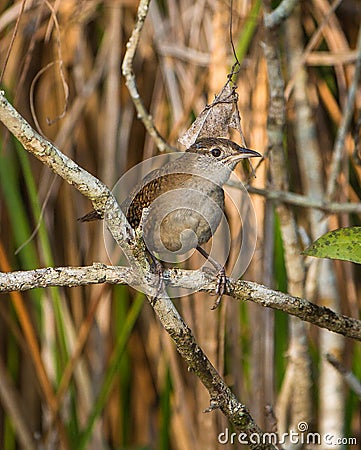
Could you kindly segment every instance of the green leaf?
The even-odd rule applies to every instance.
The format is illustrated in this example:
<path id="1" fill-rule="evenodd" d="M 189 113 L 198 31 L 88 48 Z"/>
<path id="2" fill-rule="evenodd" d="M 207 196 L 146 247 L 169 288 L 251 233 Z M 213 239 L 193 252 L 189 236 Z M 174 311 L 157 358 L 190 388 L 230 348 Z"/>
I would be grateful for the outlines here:
<path id="1" fill-rule="evenodd" d="M 361 227 L 349 227 L 347 228 L 342 228 L 329 232 L 322 236 L 307 248 L 303 253 L 307 255 L 322 258 L 330 258 L 351 261 L 357 263 L 361 263 Z"/>

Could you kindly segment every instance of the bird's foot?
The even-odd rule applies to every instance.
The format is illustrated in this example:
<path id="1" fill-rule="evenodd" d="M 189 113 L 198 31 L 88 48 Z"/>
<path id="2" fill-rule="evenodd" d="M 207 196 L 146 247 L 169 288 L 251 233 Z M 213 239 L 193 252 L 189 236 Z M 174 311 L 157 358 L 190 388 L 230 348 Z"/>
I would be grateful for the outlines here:
<path id="1" fill-rule="evenodd" d="M 215 293 L 218 296 L 215 303 L 214 304 L 211 309 L 213 310 L 217 309 L 221 302 L 223 295 L 227 293 L 229 285 L 229 280 L 227 276 L 226 277 L 225 269 L 223 266 L 219 271 L 217 275 L 217 284 L 216 288 Z"/>
<path id="2" fill-rule="evenodd" d="M 153 307 L 154 307 L 158 299 L 162 297 L 161 296 L 165 286 L 163 276 L 162 274 L 159 274 L 158 283 L 156 292 L 155 296 L 151 297 L 151 301 L 150 302 Z"/>
<path id="3" fill-rule="evenodd" d="M 150 302 L 153 307 L 154 307 L 158 299 L 161 295 L 164 289 L 165 285 L 164 286 L 163 271 L 163 267 L 160 261 L 157 259 L 152 255 L 151 254 L 153 272 L 158 276 L 156 291 L 155 295 L 152 297 Z"/>
<path id="4" fill-rule="evenodd" d="M 215 294 L 218 295 L 217 299 L 215 303 L 211 309 L 213 310 L 217 308 L 220 304 L 223 294 L 227 294 L 230 284 L 229 280 L 226 275 L 225 268 L 208 254 L 202 247 L 198 246 L 195 248 L 206 258 L 208 262 L 212 264 L 214 268 L 218 271 L 217 276 L 218 281 L 216 287 Z"/>

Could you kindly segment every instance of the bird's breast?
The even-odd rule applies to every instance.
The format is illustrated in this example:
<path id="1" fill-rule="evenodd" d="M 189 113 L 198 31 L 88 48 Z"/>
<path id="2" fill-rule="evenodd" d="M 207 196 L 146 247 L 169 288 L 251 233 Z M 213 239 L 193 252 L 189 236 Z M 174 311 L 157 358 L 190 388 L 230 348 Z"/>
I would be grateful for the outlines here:
<path id="1" fill-rule="evenodd" d="M 154 200 L 149 207 L 148 214 L 143 226 L 144 237 L 149 250 L 153 253 L 174 252 L 178 254 L 183 254 L 196 247 L 208 241 L 215 232 L 221 220 L 224 208 L 224 194 L 222 189 L 215 189 L 201 190 L 193 185 L 191 188 L 185 186 L 165 192 Z"/>
<path id="2" fill-rule="evenodd" d="M 178 173 L 164 173 L 157 171 L 146 178 L 140 187 L 134 190 L 125 203 L 123 210 L 133 228 L 137 228 L 142 220 L 144 208 L 147 208 L 147 214 L 143 221 L 143 236 L 149 251 L 155 253 L 173 252 L 179 254 L 183 254 L 194 248 L 207 242 L 215 232 L 221 220 L 224 208 L 224 194 L 222 186 L 205 177 L 192 174 Z"/>

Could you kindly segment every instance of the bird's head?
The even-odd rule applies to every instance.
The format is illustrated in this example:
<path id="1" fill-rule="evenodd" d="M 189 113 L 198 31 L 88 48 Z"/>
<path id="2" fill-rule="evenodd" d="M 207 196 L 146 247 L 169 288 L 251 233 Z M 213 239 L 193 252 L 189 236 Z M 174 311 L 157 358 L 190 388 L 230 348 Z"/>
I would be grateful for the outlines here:
<path id="1" fill-rule="evenodd" d="M 224 164 L 224 165 L 232 171 L 240 160 L 253 157 L 261 157 L 261 154 L 251 149 L 241 147 L 237 144 L 229 139 L 223 138 L 204 137 L 199 139 L 186 150 L 186 152 L 195 153 L 209 157 L 212 161 Z"/>

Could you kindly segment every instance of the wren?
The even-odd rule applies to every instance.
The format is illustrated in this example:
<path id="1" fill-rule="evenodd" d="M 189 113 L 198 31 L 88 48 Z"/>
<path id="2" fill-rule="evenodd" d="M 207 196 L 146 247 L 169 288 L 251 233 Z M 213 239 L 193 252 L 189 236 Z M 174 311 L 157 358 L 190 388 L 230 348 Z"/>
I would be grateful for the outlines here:
<path id="1" fill-rule="evenodd" d="M 241 147 L 234 142 L 225 138 L 204 137 L 199 139 L 192 145 L 178 158 L 151 172 L 142 179 L 132 191 L 121 206 L 131 226 L 135 229 L 142 223 L 144 240 L 151 259 L 160 274 L 162 267 L 157 256 L 168 253 L 182 255 L 195 248 L 218 270 L 218 282 L 216 290 L 218 297 L 212 310 L 219 305 L 222 295 L 226 293 L 227 287 L 227 280 L 224 267 L 208 255 L 201 245 L 209 241 L 219 225 L 224 211 L 224 193 L 223 186 L 228 180 L 232 171 L 241 160 L 252 157 L 262 157 L 257 151 Z M 101 218 L 99 214 L 93 211 L 79 220 L 87 221 Z M 147 212 L 146 219 L 142 220 L 145 207 Z"/>

